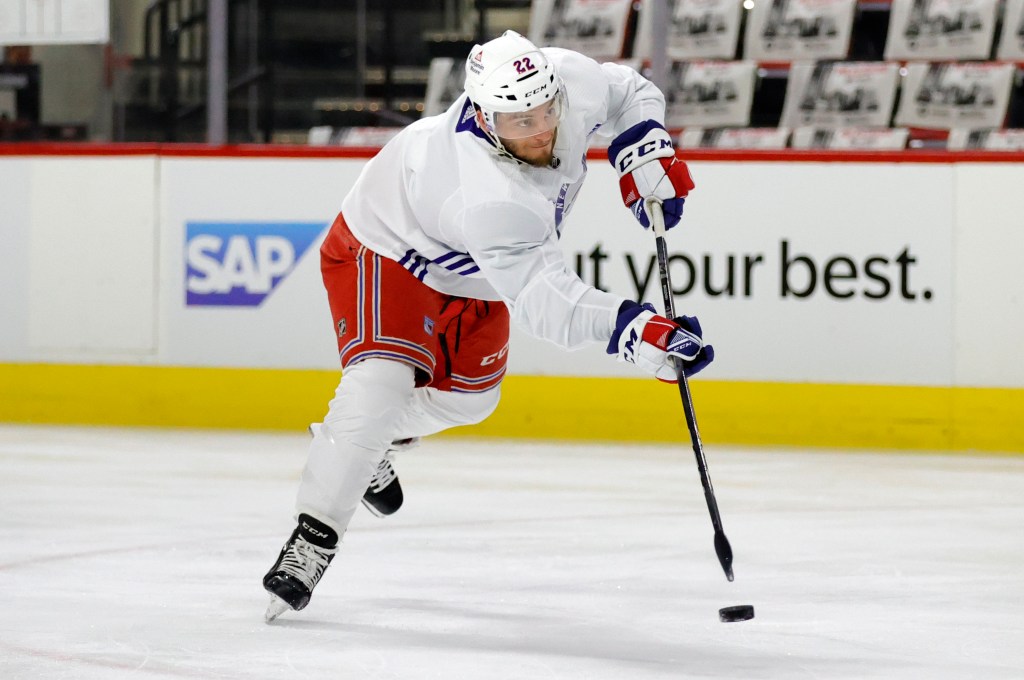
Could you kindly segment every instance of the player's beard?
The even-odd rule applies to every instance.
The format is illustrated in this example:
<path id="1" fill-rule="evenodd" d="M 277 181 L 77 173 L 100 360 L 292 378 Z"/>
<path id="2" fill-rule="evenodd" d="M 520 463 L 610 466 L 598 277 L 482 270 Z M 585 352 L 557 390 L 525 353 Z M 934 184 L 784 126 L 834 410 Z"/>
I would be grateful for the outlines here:
<path id="1" fill-rule="evenodd" d="M 508 140 L 502 139 L 502 143 L 509 152 L 521 161 L 529 165 L 542 168 L 551 166 L 554 158 L 554 147 L 557 137 L 558 129 L 556 128 L 552 133 L 550 140 L 545 145 L 538 145 L 529 138 L 521 140 Z"/>

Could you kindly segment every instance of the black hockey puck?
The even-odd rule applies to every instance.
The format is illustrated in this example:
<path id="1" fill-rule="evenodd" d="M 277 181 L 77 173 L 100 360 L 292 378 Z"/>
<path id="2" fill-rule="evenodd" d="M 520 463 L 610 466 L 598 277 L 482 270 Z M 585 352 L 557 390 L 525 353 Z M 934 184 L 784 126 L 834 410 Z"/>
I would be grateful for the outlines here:
<path id="1" fill-rule="evenodd" d="M 735 622 L 749 620 L 754 618 L 754 607 L 751 605 L 737 605 L 723 608 L 719 610 L 720 621 L 725 622 Z"/>

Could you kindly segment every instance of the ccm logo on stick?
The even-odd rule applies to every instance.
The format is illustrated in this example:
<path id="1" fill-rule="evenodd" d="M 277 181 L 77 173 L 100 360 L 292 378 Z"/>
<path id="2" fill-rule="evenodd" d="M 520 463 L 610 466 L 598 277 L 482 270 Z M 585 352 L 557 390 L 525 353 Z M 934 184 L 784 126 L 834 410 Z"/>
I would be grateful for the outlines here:
<path id="1" fill-rule="evenodd" d="M 259 306 L 288 275 L 302 256 L 327 225 L 323 223 L 235 223 L 187 222 L 186 227 L 186 306 Z"/>

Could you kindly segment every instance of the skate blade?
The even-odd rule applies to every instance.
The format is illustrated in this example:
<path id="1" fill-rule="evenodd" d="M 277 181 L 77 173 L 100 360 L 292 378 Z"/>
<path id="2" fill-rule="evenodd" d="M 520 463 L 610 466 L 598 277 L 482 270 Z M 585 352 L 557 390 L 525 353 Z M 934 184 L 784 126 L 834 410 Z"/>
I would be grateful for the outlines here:
<path id="1" fill-rule="evenodd" d="M 362 503 L 367 510 L 368 510 L 375 516 L 382 519 L 388 516 L 382 513 L 378 510 L 369 502 L 362 498 Z"/>
<path id="2" fill-rule="evenodd" d="M 265 613 L 265 621 L 267 624 L 271 623 L 282 614 L 292 608 L 285 602 L 285 601 L 273 594 L 270 597 L 270 602 Z"/>

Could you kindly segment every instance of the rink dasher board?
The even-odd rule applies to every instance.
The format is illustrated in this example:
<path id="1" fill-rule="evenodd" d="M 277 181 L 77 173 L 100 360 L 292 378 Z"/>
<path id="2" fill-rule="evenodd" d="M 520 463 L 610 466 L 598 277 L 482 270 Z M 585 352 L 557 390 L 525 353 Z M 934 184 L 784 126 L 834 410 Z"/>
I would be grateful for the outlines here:
<path id="1" fill-rule="evenodd" d="M 690 164 L 698 187 L 687 203 L 683 226 L 668 233 L 677 310 L 700 317 L 720 358 L 695 385 L 702 428 L 710 441 L 1024 450 L 1012 423 L 1021 421 L 1024 366 L 1016 357 L 1024 333 L 1023 284 L 1015 274 L 1021 240 L 1016 217 L 1024 213 L 1024 164 L 992 155 L 929 154 L 916 161 L 894 154 L 697 154 Z M 296 150 L 210 155 L 211 151 L 143 146 L 102 154 L 0 154 L 0 191 L 6 208 L 0 220 L 9 247 L 0 252 L 0 299 L 8 322 L 0 326 L 1 419 L 247 427 L 292 427 L 304 412 L 320 413 L 337 377 L 337 359 L 318 271 L 318 243 L 370 152 L 343 154 Z M 631 424 L 650 421 L 651 413 L 622 407 L 620 394 L 658 390 L 593 347 L 570 353 L 515 333 L 503 405 L 496 416 L 473 431 L 496 436 L 632 438 Z M 615 174 L 602 158 L 594 157 L 589 178 L 566 219 L 562 242 L 568 262 L 589 284 L 658 303 L 657 274 L 652 268 L 653 242 L 619 203 Z M 214 224 L 253 245 L 234 262 L 236 293 L 255 280 L 248 304 L 191 305 L 187 291 L 196 271 L 188 248 Z M 146 417 L 109 394 L 101 414 L 82 401 L 86 379 L 97 396 L 95 369 L 113 386 L 134 373 L 129 390 L 149 403 L 169 402 Z M 256 272 L 297 242 L 295 232 L 324 227 L 286 271 Z M 255 401 L 231 414 L 217 413 L 211 403 Z M 296 412 L 260 406 L 279 399 L 284 388 Z M 156 386 L 180 383 L 183 391 L 171 402 Z M 533 408 L 547 398 L 556 411 Z"/>

